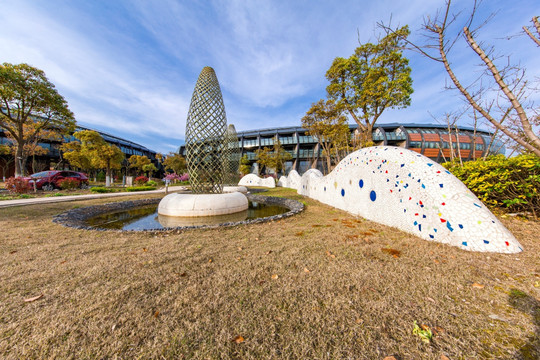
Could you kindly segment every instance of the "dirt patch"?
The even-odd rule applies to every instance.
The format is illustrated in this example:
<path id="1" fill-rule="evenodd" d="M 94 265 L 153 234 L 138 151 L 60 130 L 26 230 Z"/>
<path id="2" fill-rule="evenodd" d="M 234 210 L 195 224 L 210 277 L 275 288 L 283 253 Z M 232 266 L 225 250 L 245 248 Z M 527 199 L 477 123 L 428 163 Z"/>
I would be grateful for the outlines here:
<path id="1" fill-rule="evenodd" d="M 399 359 L 484 358 L 489 359 L 538 358 L 540 264 L 539 223 L 512 218 L 501 219 L 524 246 L 525 253 L 511 255 L 474 253 L 420 239 L 397 230 L 355 217 L 284 189 L 273 189 L 264 195 L 292 197 L 306 204 L 306 210 L 296 216 L 269 223 L 218 229 L 190 230 L 173 234 L 122 233 L 71 229 L 52 223 L 53 216 L 72 208 L 107 203 L 110 199 L 0 209 L 0 358 L 168 358 L 263 359 L 267 358 L 358 359 L 381 359 L 389 355 Z M 413 333 L 414 321 L 433 332 L 428 344 Z M 135 195 L 121 200 L 141 199 Z"/>

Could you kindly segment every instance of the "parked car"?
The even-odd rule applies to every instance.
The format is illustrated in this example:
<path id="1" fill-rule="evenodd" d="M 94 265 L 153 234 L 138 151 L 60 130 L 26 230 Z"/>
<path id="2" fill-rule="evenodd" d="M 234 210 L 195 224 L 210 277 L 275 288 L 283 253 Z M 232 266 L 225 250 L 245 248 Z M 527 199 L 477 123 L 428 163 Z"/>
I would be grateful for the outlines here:
<path id="1" fill-rule="evenodd" d="M 81 172 L 69 171 L 44 171 L 37 173 L 33 174 L 25 178 L 28 182 L 30 187 L 33 188 L 34 181 L 37 189 L 41 189 L 45 191 L 50 191 L 56 188 L 60 188 L 60 181 L 66 179 L 66 178 L 73 179 L 79 182 L 79 188 L 89 188 L 89 182 L 88 178 L 85 174 Z"/>

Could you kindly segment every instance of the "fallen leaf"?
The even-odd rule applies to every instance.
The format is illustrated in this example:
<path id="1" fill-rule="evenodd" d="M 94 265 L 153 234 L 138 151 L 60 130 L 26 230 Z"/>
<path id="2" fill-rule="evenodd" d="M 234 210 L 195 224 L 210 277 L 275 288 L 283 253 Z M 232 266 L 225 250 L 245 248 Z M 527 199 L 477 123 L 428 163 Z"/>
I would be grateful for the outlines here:
<path id="1" fill-rule="evenodd" d="M 374 234 L 373 232 L 369 231 L 364 231 L 366 232 L 361 232 L 362 235 L 369 236 Z"/>
<path id="2" fill-rule="evenodd" d="M 340 219 L 335 218 L 333 219 L 331 220 L 333 221 L 338 221 Z"/>
<path id="3" fill-rule="evenodd" d="M 268 255 L 272 253 L 274 251 L 270 250 L 268 251 L 264 254 Z"/>
<path id="4" fill-rule="evenodd" d="M 434 303 L 435 303 L 435 300 L 429 297 L 426 297 L 426 299 Z"/>
<path id="5" fill-rule="evenodd" d="M 32 302 L 37 300 L 43 297 L 45 295 L 41 294 L 40 295 L 33 297 L 25 299 L 24 298 L 24 302 Z"/>
<path id="6" fill-rule="evenodd" d="M 209 259 L 208 263 L 210 263 L 214 260 L 211 259 Z"/>
<path id="7" fill-rule="evenodd" d="M 303 236 L 304 234 L 304 232 L 302 231 L 295 233 L 295 236 Z"/>
<path id="8" fill-rule="evenodd" d="M 265 280 L 261 280 L 260 282 L 259 280 L 259 285 L 262 285 L 267 282 Z"/>
<path id="9" fill-rule="evenodd" d="M 311 271 L 306 267 L 305 266 L 304 271 L 305 273 L 309 273 Z"/>
<path id="10" fill-rule="evenodd" d="M 257 237 L 254 239 L 257 241 L 260 239 Z"/>
<path id="11" fill-rule="evenodd" d="M 244 249 L 242 247 L 238 247 L 238 250 L 241 251 Z"/>
<path id="12" fill-rule="evenodd" d="M 147 252 L 147 248 L 143 248 L 143 251 L 146 252 Z"/>
<path id="13" fill-rule="evenodd" d="M 240 336 L 236 336 L 233 340 L 232 338 L 231 342 L 235 342 L 235 343 L 239 344 L 245 341 L 243 337 L 239 335 Z"/>
<path id="14" fill-rule="evenodd" d="M 157 311 L 154 313 L 154 317 L 157 318 L 159 315 L 159 311 Z"/>
<path id="15" fill-rule="evenodd" d="M 63 264 L 67 262 L 65 259 L 64 261 L 60 262 L 60 264 Z"/>
<path id="16" fill-rule="evenodd" d="M 438 326 L 435 326 L 433 329 L 436 333 L 441 334 L 445 332 L 446 331 L 442 328 Z"/>
<path id="17" fill-rule="evenodd" d="M 482 289 L 484 288 L 484 285 L 476 283 L 474 283 L 473 282 L 472 287 Z"/>
<path id="18" fill-rule="evenodd" d="M 182 277 L 186 277 L 187 275 L 187 273 L 185 272 L 182 273 L 178 276 Z"/>
<path id="19" fill-rule="evenodd" d="M 323 225 L 319 224 L 315 224 L 311 226 L 315 228 L 321 227 L 325 226 Z"/>
<path id="20" fill-rule="evenodd" d="M 356 228 L 356 226 L 351 224 L 344 224 L 345 227 L 352 228 Z"/>
<path id="21" fill-rule="evenodd" d="M 274 274 L 270 277 L 274 280 L 278 279 L 279 276 L 276 274 Z"/>
<path id="22" fill-rule="evenodd" d="M 15 251 L 11 251 L 10 254 L 18 253 L 17 252 L 17 250 L 13 250 Z"/>
<path id="23" fill-rule="evenodd" d="M 381 248 L 382 251 L 388 253 L 388 254 L 393 256 L 393 257 L 397 258 L 401 255 L 401 251 L 395 249 L 389 248 Z"/>
<path id="24" fill-rule="evenodd" d="M 332 258 L 336 258 L 336 256 L 330 252 L 328 251 L 326 251 L 326 255 Z"/>
<path id="25" fill-rule="evenodd" d="M 492 314 L 488 316 L 490 319 L 497 320 L 505 322 L 509 321 L 508 320 L 504 318 L 494 314 Z"/>
<path id="26" fill-rule="evenodd" d="M 443 360 L 450 360 L 446 355 L 442 354 L 441 355 L 440 359 Z"/>
<path id="27" fill-rule="evenodd" d="M 393 356 L 387 356 L 382 360 L 398 360 Z"/>

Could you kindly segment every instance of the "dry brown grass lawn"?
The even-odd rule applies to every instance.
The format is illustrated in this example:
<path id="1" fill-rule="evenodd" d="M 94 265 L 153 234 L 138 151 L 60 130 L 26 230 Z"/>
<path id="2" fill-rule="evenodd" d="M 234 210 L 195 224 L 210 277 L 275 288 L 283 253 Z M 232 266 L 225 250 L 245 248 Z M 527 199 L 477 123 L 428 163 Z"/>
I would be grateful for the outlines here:
<path id="1" fill-rule="evenodd" d="M 391 228 L 356 218 L 346 213 L 299 196 L 290 190 L 277 189 L 269 194 L 300 199 L 308 205 L 302 214 L 278 222 L 222 229 L 198 230 L 164 234 L 127 233 L 75 230 L 51 223 L 52 216 L 73 207 L 110 202 L 106 199 L 100 200 L 0 209 L 0 359 L 71 358 L 75 359 L 134 358 L 269 359 L 380 359 L 391 355 L 398 359 L 441 359 L 443 354 L 451 359 L 534 359 L 539 355 L 540 309 L 539 222 L 510 219 L 501 219 L 527 250 L 517 255 L 473 253 L 419 239 Z M 429 326 L 435 336 L 429 344 L 412 333 L 414 321 Z M 40 299 L 30 302 L 24 300 L 43 294 Z"/>

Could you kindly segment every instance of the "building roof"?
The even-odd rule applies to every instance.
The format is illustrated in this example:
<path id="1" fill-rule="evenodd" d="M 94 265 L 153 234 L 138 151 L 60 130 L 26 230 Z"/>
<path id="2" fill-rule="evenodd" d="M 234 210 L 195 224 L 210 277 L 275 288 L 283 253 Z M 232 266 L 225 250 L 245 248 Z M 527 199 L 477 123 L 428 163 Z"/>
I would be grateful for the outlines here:
<path id="1" fill-rule="evenodd" d="M 277 133 L 283 133 L 304 132 L 308 130 L 300 126 L 289 126 L 287 127 L 280 127 L 259 129 L 240 131 L 237 132 L 237 135 L 249 136 L 252 135 L 273 135 Z M 447 129 L 447 125 L 439 124 L 408 123 L 382 123 L 380 124 L 376 124 L 374 128 L 378 128 L 389 129 L 402 127 L 407 128 L 416 128 L 439 129 Z M 458 129 L 463 130 L 475 131 L 474 127 L 464 126 L 458 125 Z M 491 134 L 490 131 L 480 129 L 476 129 L 476 131 L 482 133 Z M 350 129 L 356 129 L 358 124 L 348 124 Z"/>

